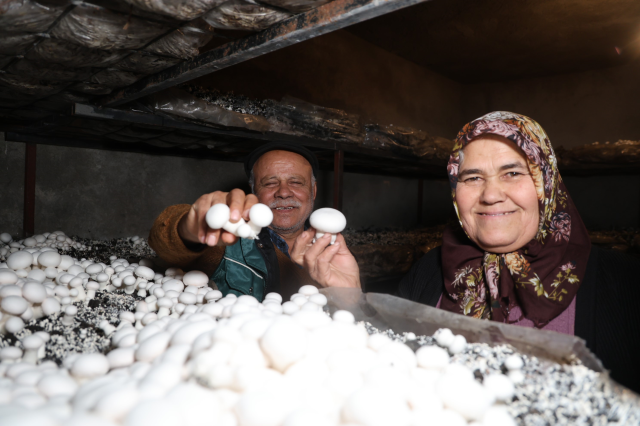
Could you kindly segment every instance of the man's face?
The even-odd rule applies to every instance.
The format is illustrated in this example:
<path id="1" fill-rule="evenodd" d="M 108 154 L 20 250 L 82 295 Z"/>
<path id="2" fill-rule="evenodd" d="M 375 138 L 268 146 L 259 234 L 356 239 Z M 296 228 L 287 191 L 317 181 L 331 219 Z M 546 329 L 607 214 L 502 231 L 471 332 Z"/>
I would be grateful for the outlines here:
<path id="1" fill-rule="evenodd" d="M 268 152 L 261 156 L 255 164 L 253 169 L 254 177 L 254 191 L 260 202 L 269 206 L 273 211 L 274 219 L 270 227 L 276 231 L 287 233 L 292 233 L 302 229 L 306 220 L 312 212 L 318 186 L 312 184 L 312 168 L 308 161 L 301 155 L 287 151 L 276 150 Z"/>

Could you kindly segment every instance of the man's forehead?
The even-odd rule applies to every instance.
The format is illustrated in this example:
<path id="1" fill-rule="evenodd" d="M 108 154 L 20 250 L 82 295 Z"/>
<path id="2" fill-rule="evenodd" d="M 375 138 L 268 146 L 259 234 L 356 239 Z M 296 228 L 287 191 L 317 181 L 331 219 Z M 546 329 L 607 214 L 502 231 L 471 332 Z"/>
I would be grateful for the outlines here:
<path id="1" fill-rule="evenodd" d="M 312 173 L 312 166 L 306 158 L 299 154 L 293 152 L 281 150 L 274 150 L 263 154 L 256 162 L 254 166 L 254 172 L 262 174 L 266 173 L 269 174 L 280 173 L 306 175 Z"/>

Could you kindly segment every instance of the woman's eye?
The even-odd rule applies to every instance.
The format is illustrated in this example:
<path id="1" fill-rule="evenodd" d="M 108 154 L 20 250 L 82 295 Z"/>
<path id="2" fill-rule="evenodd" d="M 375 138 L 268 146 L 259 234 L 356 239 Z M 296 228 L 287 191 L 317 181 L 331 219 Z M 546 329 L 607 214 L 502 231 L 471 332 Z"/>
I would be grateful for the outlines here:
<path id="1" fill-rule="evenodd" d="M 464 180 L 465 183 L 475 183 L 480 181 L 480 177 L 469 177 Z"/>

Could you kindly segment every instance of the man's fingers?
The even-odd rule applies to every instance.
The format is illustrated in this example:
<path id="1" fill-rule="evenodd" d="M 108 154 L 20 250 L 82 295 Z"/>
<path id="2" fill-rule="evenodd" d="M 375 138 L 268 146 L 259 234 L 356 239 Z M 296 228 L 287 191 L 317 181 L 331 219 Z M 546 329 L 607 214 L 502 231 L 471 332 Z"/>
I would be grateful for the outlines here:
<path id="1" fill-rule="evenodd" d="M 243 214 L 245 205 L 245 201 L 246 197 L 244 192 L 239 189 L 233 189 L 227 196 L 227 204 L 230 209 L 230 222 L 237 223 L 241 218 Z"/>
<path id="2" fill-rule="evenodd" d="M 249 212 L 251 208 L 252 207 L 256 204 L 258 203 L 258 199 L 256 195 L 252 194 L 249 194 L 245 196 L 244 207 L 242 214 L 242 216 L 245 220 L 249 221 Z"/>
<path id="3" fill-rule="evenodd" d="M 336 242 L 332 245 L 326 248 L 317 258 L 316 263 L 317 273 L 319 277 L 323 277 L 327 282 L 331 273 L 331 262 L 340 249 L 341 244 Z"/>
<path id="4" fill-rule="evenodd" d="M 290 251 L 291 260 L 300 265 L 303 265 L 303 258 L 306 252 L 310 246 L 311 241 L 315 232 L 312 228 L 300 234 L 296 239 Z"/>
<path id="5" fill-rule="evenodd" d="M 325 249 L 329 245 L 331 241 L 331 234 L 327 233 L 320 238 L 316 240 L 316 242 L 310 247 L 306 250 L 305 257 L 309 257 L 314 259 L 318 257 Z"/>

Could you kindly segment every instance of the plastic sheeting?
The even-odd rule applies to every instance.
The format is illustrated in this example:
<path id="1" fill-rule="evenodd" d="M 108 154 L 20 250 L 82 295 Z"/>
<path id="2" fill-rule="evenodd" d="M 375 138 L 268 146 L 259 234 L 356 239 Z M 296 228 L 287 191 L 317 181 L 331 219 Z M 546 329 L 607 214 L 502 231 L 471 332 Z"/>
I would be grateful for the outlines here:
<path id="1" fill-rule="evenodd" d="M 55 81 L 81 81 L 89 78 L 93 71 L 89 68 L 75 69 L 69 69 L 56 64 L 46 63 L 41 63 L 30 61 L 26 59 L 22 59 L 15 62 L 8 67 L 7 71 L 13 74 L 25 76 L 40 79 Z"/>
<path id="2" fill-rule="evenodd" d="M 106 50 L 127 49 L 140 49 L 157 37 L 171 29 L 169 27 L 134 17 L 114 12 L 101 7 L 84 4 L 76 7 L 63 18 L 59 22 L 52 31 L 51 35 L 56 38 L 66 40 L 89 48 Z"/>
<path id="3" fill-rule="evenodd" d="M 40 3 L 30 0 L 4 0 L 0 2 L 0 29 L 5 32 L 22 32 L 37 33 L 47 31 L 50 26 L 63 12 L 66 6 L 65 1 L 59 6 L 44 2 Z"/>
<path id="4" fill-rule="evenodd" d="M 158 111 L 219 126 L 241 128 L 263 132 L 269 130 L 270 126 L 269 122 L 263 117 L 254 116 L 230 111 L 208 103 L 194 96 L 187 92 L 177 89 L 171 89 L 171 90 L 149 97 L 151 107 Z"/>
<path id="5" fill-rule="evenodd" d="M 153 55 L 141 53 L 136 53 L 127 57 L 120 62 L 114 65 L 115 68 L 122 70 L 144 75 L 154 74 L 158 72 L 173 66 L 181 62 L 181 60 L 173 58 L 161 57 Z"/>
<path id="6" fill-rule="evenodd" d="M 165 15 L 180 20 L 191 20 L 202 15 L 209 10 L 224 2 L 226 0 L 123 0 L 128 3 L 143 10 Z"/>
<path id="7" fill-rule="evenodd" d="M 210 24 L 216 28 L 231 30 L 236 30 L 259 31 L 267 28 L 276 23 L 292 16 L 291 14 L 268 6 L 255 4 L 240 0 L 230 0 L 220 5 L 209 12 L 202 17 Z"/>
<path id="8" fill-rule="evenodd" d="M 0 55 L 0 69 L 3 68 L 10 63 L 14 59 L 13 57 L 5 56 Z"/>
<path id="9" fill-rule="evenodd" d="M 22 76 L 5 73 L 0 75 L 0 83 L 20 93 L 32 96 L 36 98 L 47 96 L 58 92 L 64 89 L 69 83 L 65 82 L 56 82 L 44 80 L 40 80 Z"/>
<path id="10" fill-rule="evenodd" d="M 91 95 L 106 95 L 111 93 L 112 89 L 108 87 L 98 84 L 87 82 L 83 82 L 75 85 L 69 88 L 70 90 L 79 92 Z"/>
<path id="11" fill-rule="evenodd" d="M 359 115 L 348 113 L 342 110 L 319 106 L 294 98 L 286 96 L 281 101 L 273 104 L 269 119 L 274 126 L 274 131 L 278 132 L 323 139 L 328 139 L 362 144 L 364 134 Z"/>
<path id="12" fill-rule="evenodd" d="M 23 53 L 24 50 L 32 45 L 40 36 L 33 34 L 15 34 L 0 32 L 0 54 L 5 55 L 17 55 Z"/>
<path id="13" fill-rule="evenodd" d="M 27 53 L 26 58 L 32 60 L 45 62 L 56 63 L 71 68 L 96 67 L 107 67 L 119 61 L 126 56 L 129 52 L 120 50 L 110 51 L 91 49 L 61 40 L 53 39 L 47 39 L 37 45 Z"/>
<path id="14" fill-rule="evenodd" d="M 585 164 L 590 167 L 594 164 L 617 166 L 636 164 L 640 164 L 640 141 L 620 140 L 614 143 L 602 143 L 596 142 L 591 144 L 580 146 L 567 150 L 561 147 L 556 149 L 556 153 L 560 160 L 561 166 L 579 166 Z"/>
<path id="15" fill-rule="evenodd" d="M 287 10 L 294 13 L 300 13 L 308 11 L 330 2 L 331 0 L 262 0 L 261 3 L 264 3 Z"/>
<path id="16" fill-rule="evenodd" d="M 214 28 L 208 24 L 203 20 L 199 20 L 174 31 L 148 46 L 143 50 L 160 55 L 184 59 L 189 59 L 196 56 L 200 53 L 199 48 L 205 46 L 213 37 Z"/>
<path id="17" fill-rule="evenodd" d="M 426 132 L 419 130 L 391 125 L 385 126 L 370 124 L 365 126 L 366 132 L 366 136 L 363 145 L 379 149 L 389 149 L 394 152 L 403 155 L 412 156 L 429 159 L 447 160 L 453 148 L 453 142 L 444 138 L 431 136 Z"/>
<path id="18" fill-rule="evenodd" d="M 110 68 L 92 76 L 90 82 L 102 86 L 110 88 L 119 88 L 131 85 L 137 81 L 140 77 L 130 72 Z"/>

